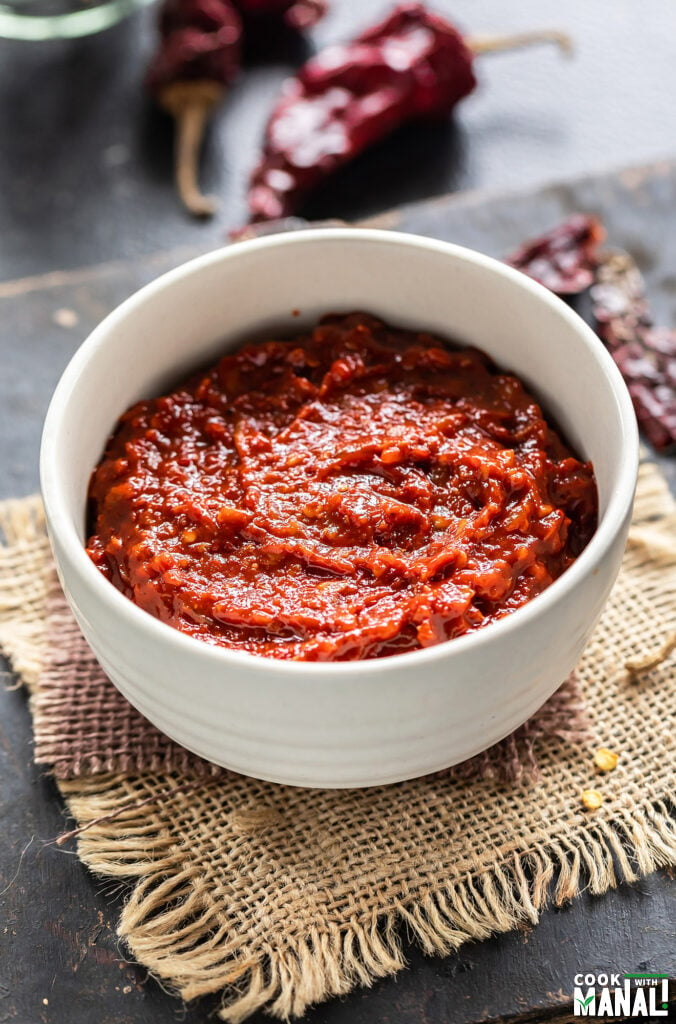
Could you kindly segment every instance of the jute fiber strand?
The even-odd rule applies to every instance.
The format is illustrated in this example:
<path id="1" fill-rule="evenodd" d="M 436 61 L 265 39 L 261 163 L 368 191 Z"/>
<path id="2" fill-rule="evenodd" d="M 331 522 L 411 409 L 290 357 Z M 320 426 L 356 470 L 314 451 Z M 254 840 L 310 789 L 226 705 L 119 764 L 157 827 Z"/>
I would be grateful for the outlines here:
<path id="1" fill-rule="evenodd" d="M 310 1005 L 401 969 L 403 936 L 413 937 L 427 953 L 443 954 L 466 942 L 534 923 L 548 899 L 561 904 L 587 886 L 594 894 L 676 862 L 676 828 L 673 817 L 676 608 L 676 510 L 656 467 L 644 464 L 641 473 L 632 529 L 620 579 L 575 675 L 587 715 L 587 734 L 572 742 L 551 722 L 536 739 L 537 774 L 453 771 L 392 786 L 356 791 L 308 791 L 259 782 L 223 771 L 215 775 L 175 769 L 92 774 L 91 749 L 80 766 L 90 773 L 80 776 L 66 757 L 59 786 L 79 827 L 78 855 L 95 873 L 131 882 L 118 930 L 136 958 L 187 999 L 209 993 L 222 993 L 222 1019 L 237 1023 L 261 1007 L 280 1019 L 300 1015 Z M 33 708 L 40 704 L 41 665 L 54 665 L 45 625 L 54 576 L 37 500 L 29 499 L 0 507 L 6 545 L 0 553 L 0 643 L 32 691 Z M 617 769 L 603 776 L 594 771 L 593 754 L 602 745 L 620 754 Z M 591 787 L 603 793 L 603 805 L 595 813 L 583 810 L 580 794 Z M 575 686 L 562 698 L 577 707 Z"/>

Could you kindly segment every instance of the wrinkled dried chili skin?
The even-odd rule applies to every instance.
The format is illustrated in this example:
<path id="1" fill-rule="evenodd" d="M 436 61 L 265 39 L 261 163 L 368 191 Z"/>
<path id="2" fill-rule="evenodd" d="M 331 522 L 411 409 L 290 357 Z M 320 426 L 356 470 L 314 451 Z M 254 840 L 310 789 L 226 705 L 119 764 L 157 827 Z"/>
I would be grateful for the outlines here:
<path id="1" fill-rule="evenodd" d="M 238 12 L 229 0 L 164 0 L 159 19 L 161 43 L 149 66 L 145 83 L 151 92 L 158 92 L 164 87 L 178 81 L 206 80 L 228 86 L 240 71 L 242 24 Z"/>
<path id="2" fill-rule="evenodd" d="M 591 288 L 592 311 L 597 332 L 609 350 L 628 387 L 640 428 L 657 451 L 667 452 L 676 447 L 676 331 L 654 327 L 649 311 L 643 278 L 634 260 L 628 253 L 619 250 L 603 252 L 599 258 L 595 285 Z"/>
<path id="3" fill-rule="evenodd" d="M 410 119 L 446 116 L 477 85 L 472 66 L 473 57 L 459 32 L 443 19 L 426 11 L 422 4 L 406 4 L 395 9 L 390 16 L 348 44 L 331 46 L 310 60 L 283 86 L 283 94 L 267 125 L 261 161 L 252 177 L 249 192 L 250 219 L 255 222 L 287 216 L 295 211 L 304 195 L 330 174 Z"/>
<path id="4" fill-rule="evenodd" d="M 668 452 L 676 448 L 676 331 L 654 327 L 649 311 L 643 279 L 630 253 L 619 250 L 598 250 L 606 231 L 596 218 L 582 214 L 575 214 L 543 235 L 527 241 L 506 258 L 506 262 L 527 274 L 559 295 L 569 298 L 591 287 L 591 308 L 595 330 L 610 352 L 627 385 L 640 428 L 657 451 Z"/>
<path id="5" fill-rule="evenodd" d="M 573 296 L 593 285 L 598 259 L 598 248 L 605 238 L 605 230 L 597 218 L 583 214 L 574 214 L 548 232 L 526 242 L 508 256 L 506 262 L 525 273 L 557 294 L 564 296 Z"/>
<path id="6" fill-rule="evenodd" d="M 345 660 L 385 656 L 432 645 L 483 627 L 528 602 L 567 569 L 587 543 L 596 527 L 597 499 L 592 467 L 577 460 L 544 420 L 540 408 L 516 378 L 499 371 L 477 350 L 452 350 L 428 335 L 390 329 L 366 314 L 327 317 L 311 334 L 292 341 L 248 345 L 166 396 L 138 403 L 123 416 L 92 478 L 90 557 L 110 581 L 142 608 L 171 625 L 207 642 L 270 657 L 306 660 Z"/>

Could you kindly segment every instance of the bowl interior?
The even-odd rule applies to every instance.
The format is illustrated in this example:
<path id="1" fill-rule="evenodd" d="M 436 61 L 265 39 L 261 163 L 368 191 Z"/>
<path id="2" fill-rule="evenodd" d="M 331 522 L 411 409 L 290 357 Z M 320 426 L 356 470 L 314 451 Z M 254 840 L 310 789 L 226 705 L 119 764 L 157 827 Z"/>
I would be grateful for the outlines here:
<path id="1" fill-rule="evenodd" d="M 251 337 L 290 336 L 312 325 L 323 313 L 365 310 L 403 327 L 424 329 L 461 344 L 476 345 L 527 383 L 577 452 L 595 463 L 602 520 L 621 481 L 633 488 L 627 466 L 633 451 L 631 408 L 618 372 L 596 338 L 577 316 L 538 285 L 490 259 L 444 243 L 392 233 L 336 229 L 270 237 L 229 247 L 169 273 L 127 301 L 105 320 L 75 355 L 57 390 L 46 423 L 42 457 L 43 485 L 53 527 L 66 526 L 84 538 L 86 495 L 89 476 L 120 413 L 138 399 L 158 394 L 190 371 Z"/>

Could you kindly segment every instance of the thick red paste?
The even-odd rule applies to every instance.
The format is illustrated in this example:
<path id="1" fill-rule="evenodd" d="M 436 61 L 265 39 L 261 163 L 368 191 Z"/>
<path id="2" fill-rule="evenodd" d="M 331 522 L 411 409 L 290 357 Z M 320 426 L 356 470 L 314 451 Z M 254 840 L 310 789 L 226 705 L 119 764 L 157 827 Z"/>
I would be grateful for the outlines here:
<path id="1" fill-rule="evenodd" d="M 138 403 L 123 415 L 92 478 L 90 557 L 111 582 L 143 609 L 171 625 L 209 643 L 277 658 L 311 660 L 364 659 L 427 647 L 484 626 L 523 605 L 559 577 L 589 541 L 597 521 L 596 487 L 591 464 L 580 462 L 544 419 L 538 404 L 515 377 L 500 371 L 477 349 L 454 350 L 430 335 L 389 328 L 369 315 L 326 316 L 311 334 L 294 340 L 249 344 L 167 395 Z"/>

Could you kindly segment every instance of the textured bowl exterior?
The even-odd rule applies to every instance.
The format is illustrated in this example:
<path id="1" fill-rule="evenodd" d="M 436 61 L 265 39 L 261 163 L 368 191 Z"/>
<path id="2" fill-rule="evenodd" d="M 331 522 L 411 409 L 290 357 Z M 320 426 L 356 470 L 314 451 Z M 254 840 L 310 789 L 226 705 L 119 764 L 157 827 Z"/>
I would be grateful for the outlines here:
<path id="1" fill-rule="evenodd" d="M 539 708 L 573 669 L 596 622 L 618 572 L 628 529 L 639 454 L 632 405 L 616 368 L 598 340 L 574 313 L 538 285 L 487 257 L 444 243 L 386 232 L 329 228 L 241 243 L 187 264 L 143 289 L 109 316 L 75 354 L 56 391 L 44 427 L 40 473 L 50 535 L 63 588 L 86 638 L 107 674 L 131 703 L 164 732 L 201 756 L 241 773 L 288 784 L 323 787 L 355 787 L 400 781 L 463 761 L 508 734 Z M 134 606 L 99 574 L 83 550 L 87 479 L 119 414 L 139 397 L 155 394 L 194 367 L 237 345 L 244 338 L 297 333 L 323 313 L 365 309 L 398 324 L 425 329 L 479 347 L 528 382 L 576 448 L 595 463 L 602 512 L 597 533 L 575 564 L 541 596 L 489 628 L 430 649 L 373 661 L 324 664 L 281 662 L 213 647 L 179 633 Z"/>

